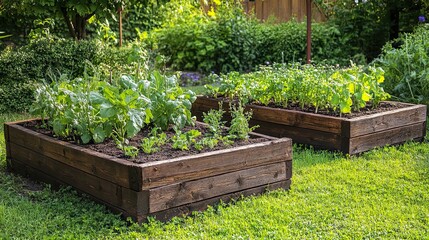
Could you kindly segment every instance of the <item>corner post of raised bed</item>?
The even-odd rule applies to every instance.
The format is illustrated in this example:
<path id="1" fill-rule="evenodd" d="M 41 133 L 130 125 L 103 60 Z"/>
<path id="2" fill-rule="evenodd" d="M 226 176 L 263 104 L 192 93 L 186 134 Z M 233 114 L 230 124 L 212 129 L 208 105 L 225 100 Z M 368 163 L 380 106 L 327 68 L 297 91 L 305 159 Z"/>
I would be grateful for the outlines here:
<path id="1" fill-rule="evenodd" d="M 340 151 L 345 154 L 351 154 L 350 141 L 350 137 L 351 122 L 347 120 L 343 120 L 342 122 L 341 120 L 341 133 L 340 137 L 341 145 Z"/>
<path id="2" fill-rule="evenodd" d="M 11 155 L 10 144 L 9 125 L 6 123 L 4 123 L 4 135 L 6 150 L 6 154 L 7 168 L 10 169 L 11 169 L 11 164 L 10 159 Z"/>

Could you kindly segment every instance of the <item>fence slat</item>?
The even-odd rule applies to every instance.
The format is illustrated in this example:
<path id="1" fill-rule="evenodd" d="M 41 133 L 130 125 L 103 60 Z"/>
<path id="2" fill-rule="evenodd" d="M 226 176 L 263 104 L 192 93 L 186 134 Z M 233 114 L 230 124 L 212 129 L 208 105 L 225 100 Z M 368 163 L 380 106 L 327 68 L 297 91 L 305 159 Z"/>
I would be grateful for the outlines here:
<path id="1" fill-rule="evenodd" d="M 306 18 L 306 1 L 300 0 L 256 0 L 252 1 L 246 0 L 242 0 L 243 9 L 248 13 L 254 13 L 257 18 L 263 21 L 267 20 L 271 15 L 275 16 L 279 22 L 283 22 L 291 20 L 293 18 L 299 21 L 304 21 Z M 312 7 L 312 19 L 317 22 L 321 22 L 326 21 L 325 15 L 313 2 Z M 203 0 L 201 0 L 201 4 L 204 6 L 204 10 L 208 11 L 213 4 L 210 0 L 208 6 L 203 4 Z"/>

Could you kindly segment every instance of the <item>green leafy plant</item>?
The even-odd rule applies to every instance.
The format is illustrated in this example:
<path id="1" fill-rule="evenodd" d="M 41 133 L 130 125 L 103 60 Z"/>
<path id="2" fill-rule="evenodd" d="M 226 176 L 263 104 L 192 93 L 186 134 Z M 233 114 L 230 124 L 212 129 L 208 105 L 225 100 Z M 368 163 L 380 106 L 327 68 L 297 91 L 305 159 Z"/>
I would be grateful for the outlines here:
<path id="1" fill-rule="evenodd" d="M 380 57 L 373 62 L 374 65 L 381 67 L 385 70 L 386 80 L 384 84 L 387 91 L 392 94 L 393 98 L 401 101 L 426 104 L 429 105 L 429 37 L 429 26 L 423 25 L 410 34 L 404 34 L 398 41 L 404 43 L 398 48 L 393 48 L 394 42 L 386 44 Z"/>
<path id="2" fill-rule="evenodd" d="M 237 105 L 231 104 L 230 106 L 230 110 L 232 118 L 230 127 L 229 128 L 229 136 L 234 139 L 248 139 L 249 137 L 249 133 L 251 132 L 259 126 L 257 126 L 249 127 L 249 120 L 251 119 L 252 113 L 253 112 L 244 112 L 244 109 L 241 102 L 240 103 L 239 101 Z"/>
<path id="3" fill-rule="evenodd" d="M 222 121 L 223 116 L 225 112 L 222 108 L 222 102 L 220 102 L 219 104 L 219 108 L 218 110 L 212 109 L 208 111 L 210 112 L 204 112 L 203 115 L 203 122 L 207 124 L 210 135 L 216 138 L 222 135 L 223 130 L 225 125 L 225 121 Z"/>
<path id="4" fill-rule="evenodd" d="M 196 138 L 200 136 L 201 136 L 201 132 L 193 129 L 194 130 L 190 130 L 184 133 L 181 132 L 183 131 L 177 130 L 176 129 L 176 134 L 173 136 L 172 141 L 172 146 L 174 149 L 183 150 L 189 150 L 192 145 L 196 143 Z"/>
<path id="5" fill-rule="evenodd" d="M 265 67 L 255 72 L 247 74 L 239 74 L 235 72 L 220 76 L 220 86 L 209 88 L 213 96 L 224 96 L 230 99 L 239 98 L 245 103 L 253 102 L 264 105 L 274 104 L 278 106 L 286 107 L 290 105 L 298 106 L 303 109 L 305 108 L 312 109 L 316 113 L 321 109 L 329 111 L 335 111 L 341 114 L 348 113 L 352 111 L 358 111 L 362 108 L 368 106 L 377 107 L 380 101 L 387 99 L 390 96 L 384 90 L 381 84 L 384 82 L 384 72 L 380 67 L 365 67 L 353 65 L 347 68 L 337 68 L 329 66 L 319 65 L 317 66 L 293 64 L 291 65 L 275 65 L 271 67 Z"/>
<path id="6" fill-rule="evenodd" d="M 186 92 L 179 87 L 176 78 L 163 75 L 158 72 L 153 72 L 150 76 L 157 81 L 136 80 L 132 77 L 125 75 L 111 83 L 101 81 L 98 75 L 91 76 L 87 74 L 82 78 L 71 80 L 65 75 L 49 84 L 45 83 L 36 90 L 36 101 L 32 108 L 32 113 L 40 115 L 44 119 L 48 119 L 47 127 L 52 128 L 55 135 L 65 138 L 71 138 L 85 144 L 91 142 L 101 142 L 108 138 L 113 138 L 124 154 L 131 157 L 139 151 L 128 145 L 128 139 L 134 136 L 143 128 L 149 124 L 153 124 L 152 138 L 143 143 L 143 148 L 147 153 L 150 146 L 159 146 L 165 143 L 166 139 L 165 133 L 157 134 L 158 129 L 165 129 L 169 126 L 179 130 L 186 126 L 194 123 L 190 113 L 191 104 L 195 99 L 195 94 L 190 91 Z M 191 132 L 186 136 L 191 137 Z M 155 144 L 153 138 L 157 139 Z"/>
<path id="7" fill-rule="evenodd" d="M 152 154 L 159 151 L 160 149 L 159 147 L 167 143 L 167 136 L 165 132 L 158 133 L 160 130 L 160 128 L 154 127 L 151 131 L 147 138 L 142 139 L 141 147 L 144 153 L 148 154 Z"/>

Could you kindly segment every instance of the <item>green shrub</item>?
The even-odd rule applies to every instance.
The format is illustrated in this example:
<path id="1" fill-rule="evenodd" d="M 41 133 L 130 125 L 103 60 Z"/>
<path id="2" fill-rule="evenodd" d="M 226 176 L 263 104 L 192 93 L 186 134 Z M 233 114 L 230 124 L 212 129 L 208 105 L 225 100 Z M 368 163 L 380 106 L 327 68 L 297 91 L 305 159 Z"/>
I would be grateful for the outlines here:
<path id="1" fill-rule="evenodd" d="M 426 25 L 417 28 L 415 32 L 411 34 L 405 34 L 395 42 L 388 43 L 384 46 L 383 51 L 379 58 L 374 61 L 374 64 L 382 67 L 385 71 L 386 80 L 385 87 L 388 92 L 391 93 L 392 97 L 397 100 L 416 103 L 420 103 L 429 105 L 429 27 Z M 392 44 L 397 44 L 398 42 L 403 44 L 398 48 L 392 47 Z"/>
<path id="2" fill-rule="evenodd" d="M 216 6 L 216 11 L 211 10 L 207 15 L 200 9 L 191 4 L 182 6 L 186 10 L 177 11 L 171 10 L 172 20 L 166 21 L 162 27 L 156 30 L 151 34 L 150 41 L 155 43 L 155 47 L 162 54 L 169 57 L 168 63 L 172 68 L 180 70 L 208 72 L 222 72 L 237 71 L 244 72 L 253 70 L 256 66 L 270 62 L 293 62 L 306 60 L 306 24 L 293 21 L 280 24 L 261 23 L 243 12 L 242 6 L 226 1 Z M 338 64 L 348 64 L 352 52 L 335 25 L 314 23 L 313 28 L 313 61 Z"/>
<path id="3" fill-rule="evenodd" d="M 300 23 L 292 20 L 281 24 L 260 24 L 256 26 L 258 30 L 258 38 L 259 45 L 257 50 L 258 54 L 258 64 L 269 62 L 285 63 L 298 62 L 304 62 L 306 58 L 306 23 Z M 317 63 L 323 62 L 325 63 L 347 65 L 351 57 L 351 53 L 336 26 L 323 23 L 312 23 L 312 62 Z"/>
<path id="4" fill-rule="evenodd" d="M 35 83 L 40 82 L 44 79 L 49 79 L 53 76 L 61 74 L 66 74 L 72 77 L 82 76 L 85 68 L 85 63 L 87 60 L 95 62 L 99 61 L 98 57 L 99 47 L 95 42 L 85 41 L 61 40 L 55 41 L 43 40 L 39 40 L 17 49 L 6 49 L 0 55 L 0 110 L 5 111 L 25 111 L 29 106 L 33 98 L 32 94 Z"/>

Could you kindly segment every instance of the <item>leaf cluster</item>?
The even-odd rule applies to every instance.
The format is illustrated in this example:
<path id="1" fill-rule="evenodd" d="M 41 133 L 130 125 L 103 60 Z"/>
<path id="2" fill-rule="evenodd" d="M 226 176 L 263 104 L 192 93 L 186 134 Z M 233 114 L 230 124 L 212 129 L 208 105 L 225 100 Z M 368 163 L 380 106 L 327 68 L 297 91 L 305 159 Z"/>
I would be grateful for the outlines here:
<path id="1" fill-rule="evenodd" d="M 36 100 L 32 108 L 32 112 L 39 115 L 44 119 L 48 119 L 48 125 L 52 128 L 55 135 L 66 138 L 71 138 L 81 143 L 102 142 L 107 138 L 112 137 L 123 146 L 127 145 L 128 139 L 134 136 L 145 126 L 151 124 L 164 130 L 173 126 L 179 129 L 194 122 L 190 112 L 191 104 L 195 99 L 195 94 L 191 91 L 185 91 L 179 87 L 175 76 L 166 76 L 155 71 L 150 74 L 150 79 L 138 79 L 125 75 L 111 83 L 102 81 L 96 76 L 87 75 L 83 78 L 79 78 L 71 80 L 65 77 L 49 84 L 44 84 L 36 89 Z M 165 108 L 159 106 L 167 106 Z"/>
<path id="2" fill-rule="evenodd" d="M 340 113 L 349 113 L 352 111 L 358 111 L 369 104 L 375 107 L 389 96 L 383 89 L 381 85 L 384 81 L 384 72 L 381 68 L 369 67 L 366 69 L 354 65 L 348 68 L 335 68 L 327 66 L 317 66 L 293 64 L 295 65 L 281 65 L 263 68 L 256 72 L 245 74 L 239 74 L 235 72 L 220 76 L 220 85 L 208 88 L 214 96 L 223 95 L 232 99 L 235 97 L 242 99 L 245 103 L 252 102 L 256 102 L 265 105 L 272 103 L 285 107 L 291 104 L 298 105 L 302 108 L 313 108 L 316 113 L 321 109 L 336 111 Z"/>

